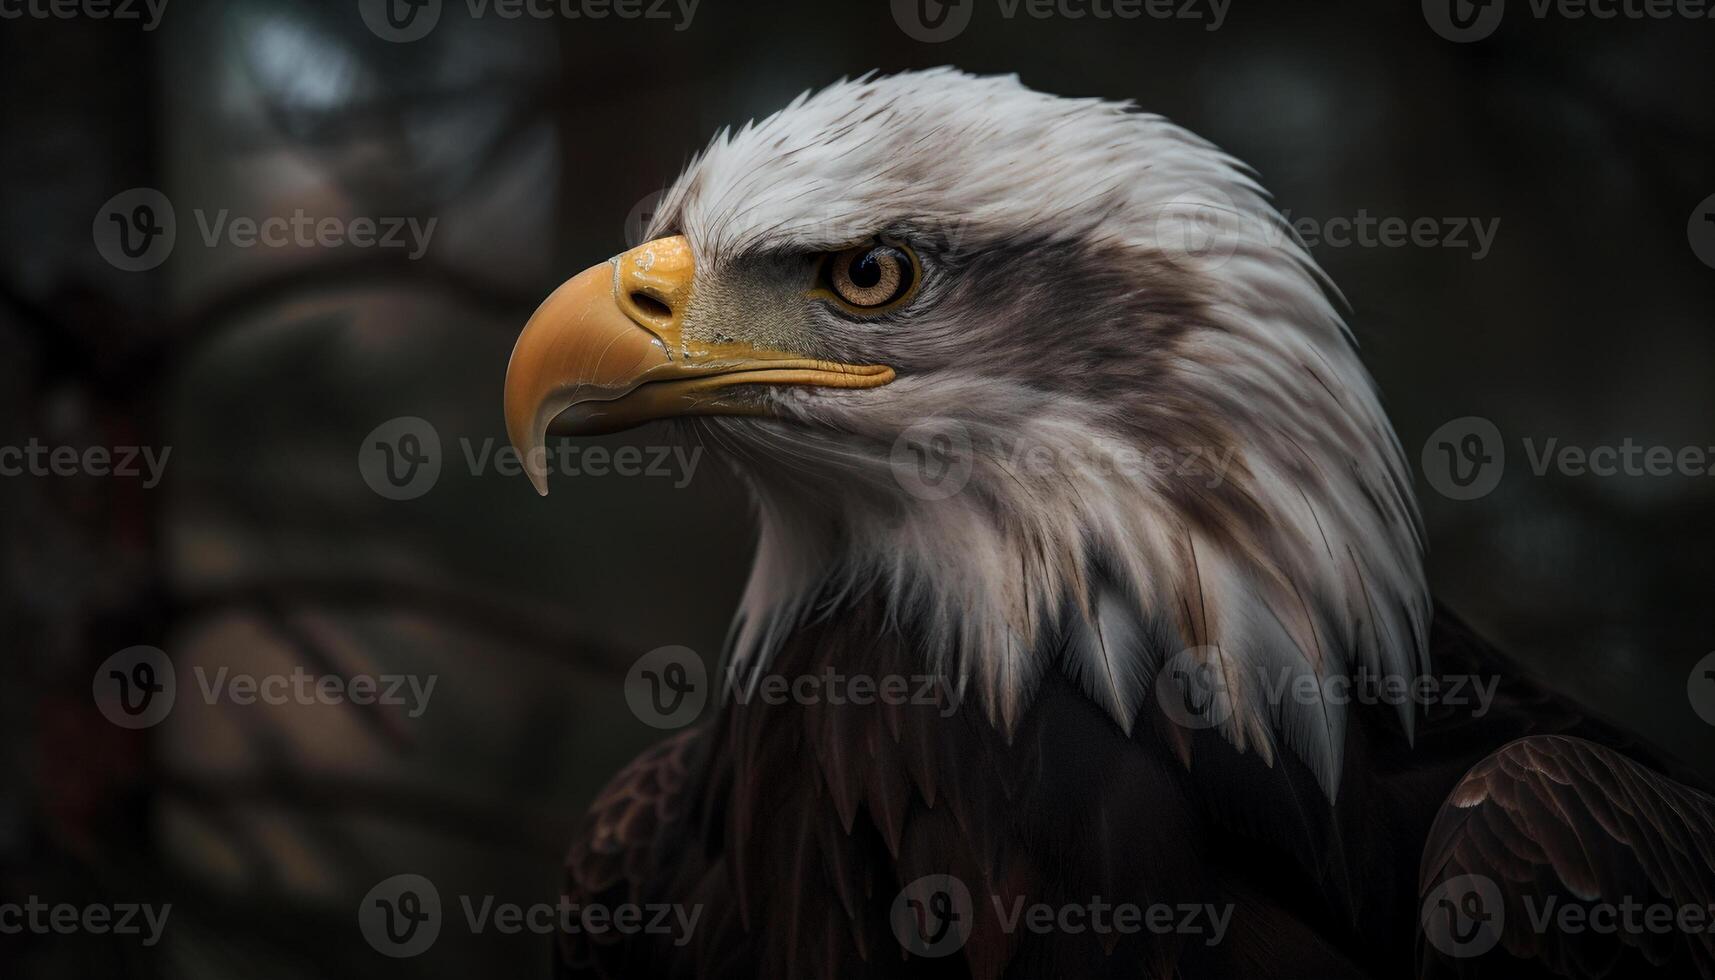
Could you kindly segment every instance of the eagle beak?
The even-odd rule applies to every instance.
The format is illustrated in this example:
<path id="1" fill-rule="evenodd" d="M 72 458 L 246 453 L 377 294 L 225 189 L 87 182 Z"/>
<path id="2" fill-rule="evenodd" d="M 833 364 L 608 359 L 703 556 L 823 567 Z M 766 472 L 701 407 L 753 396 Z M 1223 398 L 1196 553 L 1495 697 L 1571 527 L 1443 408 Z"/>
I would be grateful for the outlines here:
<path id="1" fill-rule="evenodd" d="M 878 365 L 848 365 L 733 342 L 705 343 L 685 338 L 681 328 L 693 298 L 696 265 L 689 242 L 682 235 L 653 240 L 581 273 L 559 286 L 535 311 L 517 341 L 506 373 L 504 404 L 508 435 L 538 493 L 547 494 L 546 434 L 551 421 L 576 435 L 605 434 L 669 416 L 767 414 L 760 400 L 738 398 L 733 386 L 757 384 L 871 388 L 893 381 L 894 369 Z"/>

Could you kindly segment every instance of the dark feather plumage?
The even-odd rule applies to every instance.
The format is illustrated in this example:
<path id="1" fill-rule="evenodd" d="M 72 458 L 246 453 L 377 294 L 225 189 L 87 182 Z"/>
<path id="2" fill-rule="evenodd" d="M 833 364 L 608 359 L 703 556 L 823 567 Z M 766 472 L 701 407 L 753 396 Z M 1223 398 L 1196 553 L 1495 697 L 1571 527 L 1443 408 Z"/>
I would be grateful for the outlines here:
<path id="1" fill-rule="evenodd" d="M 1567 977 L 1585 979 L 1646 976 L 1715 977 L 1715 797 L 1678 783 L 1596 743 L 1561 735 L 1521 738 L 1483 759 L 1457 785 L 1433 826 L 1424 852 L 1421 885 L 1425 893 L 1468 875 L 1493 884 L 1493 892 L 1471 912 L 1490 916 L 1498 943 L 1491 949 L 1458 959 L 1426 941 L 1421 945 L 1422 977 Z M 1614 910 L 1613 927 L 1585 920 L 1597 906 Z M 1696 918 L 1691 922 L 1668 921 L 1663 915 L 1683 909 Z M 1624 907 L 1636 906 L 1628 925 Z M 1649 909 L 1662 910 L 1652 926 Z"/>
<path id="2" fill-rule="evenodd" d="M 972 705 L 845 706 L 735 704 L 639 757 L 599 798 L 567 863 L 567 895 L 573 902 L 700 902 L 704 917 L 694 942 L 679 948 L 663 937 L 564 937 L 567 976 L 790 977 L 1396 977 L 1410 975 L 1418 931 L 1420 863 L 1426 889 L 1445 874 L 1485 871 L 1508 883 L 1510 901 L 1535 886 L 1710 903 L 1715 819 L 1709 798 L 1582 739 L 1625 744 L 1615 733 L 1517 677 L 1514 666 L 1444 613 L 1432 633 L 1439 676 L 1504 677 L 1487 712 L 1439 704 L 1424 719 L 1412 744 L 1389 710 L 1361 708 L 1348 730 L 1346 779 L 1332 806 L 1305 765 L 1288 755 L 1271 767 L 1208 731 L 1192 733 L 1188 769 L 1162 736 L 1178 727 L 1151 700 L 1130 737 L 1065 679 L 1050 679 L 1010 744 Z M 1214 946 L 1195 935 L 1102 937 L 1005 931 L 1002 910 L 1014 901 L 1233 906 L 1230 931 Z M 827 667 L 875 676 L 921 673 L 900 632 L 882 626 L 874 603 L 862 602 L 795 633 L 775 667 L 783 676 L 818 675 Z M 890 903 L 905 884 L 928 874 L 952 874 L 971 886 L 975 924 L 961 954 L 945 960 L 906 958 L 887 921 Z M 1575 977 L 1617 976 L 1626 958 L 1601 949 L 1550 950 L 1508 933 L 1507 950 L 1572 963 Z M 1636 951 L 1681 976 L 1708 962 L 1707 936 Z M 1424 976 L 1492 976 L 1474 959 L 1443 975 L 1446 963 L 1426 953 Z M 1567 822 L 1572 846 L 1554 851 L 1542 822 L 1551 812 Z M 1480 794 L 1488 801 L 1451 817 L 1453 802 Z"/>

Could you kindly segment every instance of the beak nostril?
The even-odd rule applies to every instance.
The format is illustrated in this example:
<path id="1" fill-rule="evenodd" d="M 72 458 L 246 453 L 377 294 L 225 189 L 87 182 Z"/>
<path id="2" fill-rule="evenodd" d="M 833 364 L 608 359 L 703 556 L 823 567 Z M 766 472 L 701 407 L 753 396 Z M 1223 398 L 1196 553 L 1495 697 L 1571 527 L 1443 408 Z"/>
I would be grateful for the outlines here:
<path id="1" fill-rule="evenodd" d="M 672 310 L 667 304 L 652 296 L 640 291 L 634 291 L 629 294 L 630 302 L 644 314 L 652 318 L 664 320 L 672 319 Z"/>

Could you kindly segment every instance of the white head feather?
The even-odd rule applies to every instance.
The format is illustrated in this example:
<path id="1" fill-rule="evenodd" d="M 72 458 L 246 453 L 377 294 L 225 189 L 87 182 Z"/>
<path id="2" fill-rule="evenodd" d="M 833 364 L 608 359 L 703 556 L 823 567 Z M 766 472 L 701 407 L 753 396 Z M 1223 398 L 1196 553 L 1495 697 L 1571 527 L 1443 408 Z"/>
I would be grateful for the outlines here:
<path id="1" fill-rule="evenodd" d="M 1242 165 L 1181 128 L 1127 104 L 1033 93 L 1013 79 L 938 70 L 840 82 L 733 133 L 721 132 L 667 194 L 654 230 L 685 233 L 698 256 L 699 293 L 687 331 L 794 333 L 822 356 L 896 366 L 901 377 L 877 390 L 769 392 L 785 422 L 720 419 L 697 424 L 733 452 L 757 493 L 762 532 L 731 655 L 739 673 L 763 667 L 786 630 L 842 598 L 873 592 L 920 637 L 927 661 L 972 683 L 993 720 L 1010 730 L 1026 710 L 1043 670 L 1064 669 L 1129 732 L 1169 658 L 1189 658 L 1226 676 L 1231 711 L 1215 719 L 1232 743 L 1271 759 L 1280 738 L 1311 766 L 1330 794 L 1337 785 L 1346 716 L 1340 706 L 1269 697 L 1270 683 L 1363 670 L 1410 678 L 1423 670 L 1429 607 L 1416 509 L 1402 453 L 1321 275 Z M 924 286 L 907 309 L 881 323 L 855 323 L 819 312 L 805 328 L 720 285 L 763 257 L 842 247 L 878 234 L 913 242 L 924 257 Z M 899 477 L 899 449 L 930 430 L 969 442 L 970 477 L 958 494 L 930 500 Z M 1191 475 L 1115 463 L 1164 450 L 1182 463 L 1192 450 L 1213 454 Z"/>

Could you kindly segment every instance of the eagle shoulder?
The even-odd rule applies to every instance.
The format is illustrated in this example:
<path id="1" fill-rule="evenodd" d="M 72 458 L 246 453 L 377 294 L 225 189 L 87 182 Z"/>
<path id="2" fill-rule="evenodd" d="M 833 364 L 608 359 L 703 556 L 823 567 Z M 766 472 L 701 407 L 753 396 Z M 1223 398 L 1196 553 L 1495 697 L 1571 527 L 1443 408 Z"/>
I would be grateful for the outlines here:
<path id="1" fill-rule="evenodd" d="M 696 836 L 686 832 L 695 797 L 693 787 L 705 744 L 702 729 L 693 727 L 672 735 L 642 752 L 609 781 L 592 803 L 565 860 L 562 891 L 564 903 L 572 909 L 603 908 L 608 914 L 623 906 L 645 906 L 666 900 L 671 880 L 687 871 L 685 841 Z M 638 937 L 615 930 L 598 931 L 580 929 L 560 932 L 561 977 L 604 977 L 629 975 L 651 952 L 651 944 L 636 942 Z"/>
<path id="2" fill-rule="evenodd" d="M 1573 977 L 1649 976 L 1715 977 L 1715 936 L 1705 929 L 1715 900 L 1715 797 L 1677 782 L 1597 743 L 1564 735 L 1536 735 L 1512 741 L 1483 759 L 1454 787 L 1429 834 L 1419 875 L 1424 932 L 1419 944 L 1420 976 L 1516 976 L 1533 968 Z M 1677 928 L 1662 917 L 1693 909 L 1705 930 Z"/>

